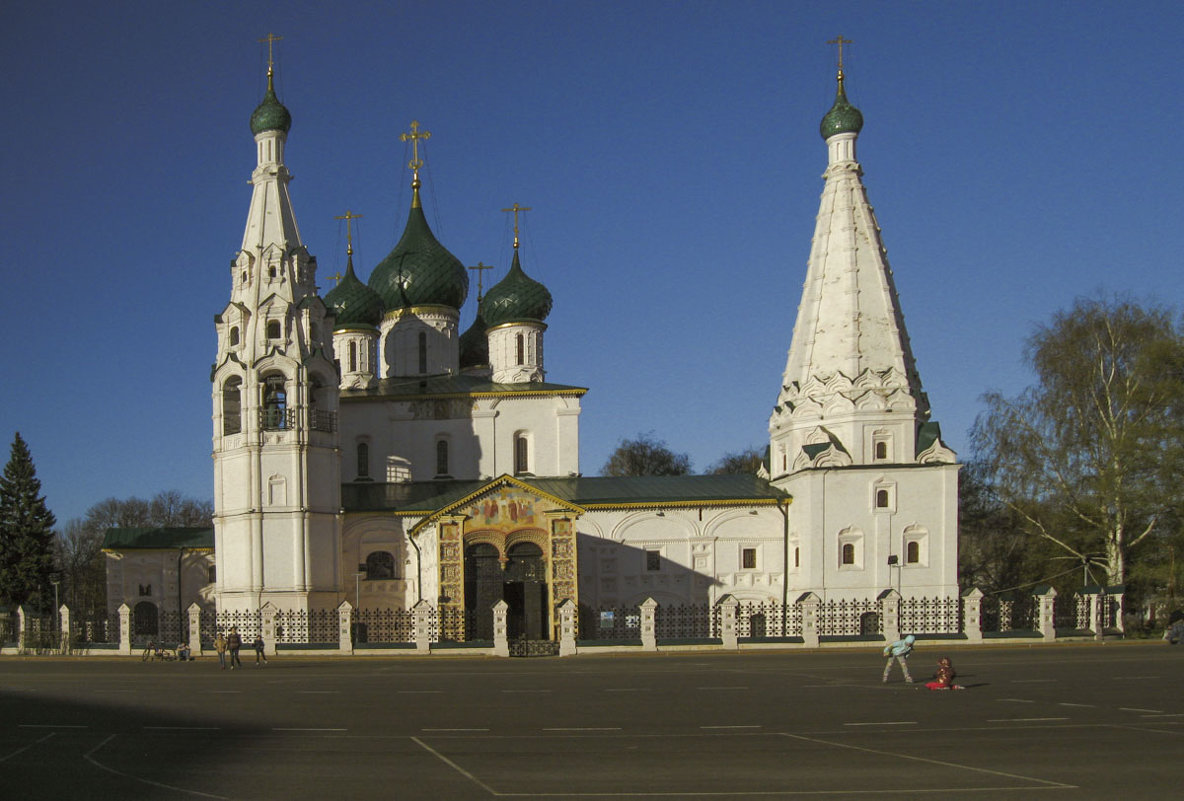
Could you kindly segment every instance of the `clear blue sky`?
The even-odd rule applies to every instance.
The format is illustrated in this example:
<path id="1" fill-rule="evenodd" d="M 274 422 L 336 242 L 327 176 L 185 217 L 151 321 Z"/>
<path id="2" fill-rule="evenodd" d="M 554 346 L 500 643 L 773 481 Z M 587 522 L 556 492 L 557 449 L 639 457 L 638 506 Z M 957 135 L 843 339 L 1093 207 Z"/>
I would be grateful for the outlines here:
<path id="1" fill-rule="evenodd" d="M 0 439 L 5 450 L 18 429 L 31 448 L 49 505 L 63 523 L 99 500 L 176 489 L 204 499 L 212 496 L 209 368 L 215 349 L 213 319 L 230 297 L 229 263 L 241 243 L 255 153 L 247 120 L 265 90 L 266 32 L 277 33 L 277 92 L 294 117 L 286 155 L 304 244 L 319 258 L 322 293 L 344 263 L 345 232 L 335 215 L 360 212 L 355 261 L 363 281 L 399 238 L 409 200 L 408 156 L 398 136 L 414 118 L 433 134 L 426 151 L 425 206 L 439 239 L 464 262 L 509 266 L 511 233 L 504 206 L 525 204 L 523 266 L 555 296 L 545 344 L 548 380 L 589 387 L 582 418 L 582 471 L 595 475 L 621 437 L 651 430 L 703 469 L 726 452 L 765 444 L 798 303 L 826 159 L 817 124 L 833 100 L 836 33 L 855 41 L 847 51 L 849 97 L 866 118 L 858 152 L 887 245 L 924 386 L 950 445 L 967 456 L 967 434 L 988 388 L 1014 393 L 1031 381 L 1020 354 L 1030 328 L 1081 295 L 1115 290 L 1176 305 L 1184 285 L 1184 160 L 1180 158 L 1183 4 L 1176 2 L 584 2 L 166 3 L 9 3 L 0 15 L 0 267 L 8 295 L 0 369 Z M 472 320 L 475 286 L 461 324 Z"/>

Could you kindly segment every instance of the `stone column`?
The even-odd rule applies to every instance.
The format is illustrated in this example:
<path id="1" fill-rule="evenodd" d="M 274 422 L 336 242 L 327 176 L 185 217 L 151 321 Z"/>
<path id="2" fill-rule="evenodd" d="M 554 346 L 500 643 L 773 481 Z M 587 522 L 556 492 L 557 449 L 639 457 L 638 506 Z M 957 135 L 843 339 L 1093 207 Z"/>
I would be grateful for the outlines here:
<path id="1" fill-rule="evenodd" d="M 338 608 L 339 622 L 339 651 L 344 655 L 352 655 L 354 651 L 353 645 L 352 628 L 352 617 L 353 607 L 348 600 L 343 600 Z"/>
<path id="2" fill-rule="evenodd" d="M 131 609 L 126 603 L 122 603 L 118 608 L 120 637 L 118 653 L 122 655 L 131 655 L 132 651 L 131 644 Z"/>
<path id="3" fill-rule="evenodd" d="M 819 645 L 819 612 L 822 600 L 814 592 L 808 592 L 797 598 L 797 604 L 801 606 L 802 612 L 802 634 L 804 646 L 816 649 Z"/>
<path id="4" fill-rule="evenodd" d="M 193 602 L 187 610 L 189 625 L 189 645 L 191 653 L 194 657 L 202 655 L 201 627 L 201 608 L 197 602 Z"/>
<path id="5" fill-rule="evenodd" d="M 962 594 L 963 608 L 963 630 L 968 642 L 982 642 L 981 607 L 984 594 L 980 589 L 973 587 Z"/>
<path id="6" fill-rule="evenodd" d="M 726 594 L 717 602 L 720 609 L 722 647 L 727 650 L 738 650 L 737 615 L 739 603 L 731 594 Z"/>
<path id="7" fill-rule="evenodd" d="M 560 639 L 559 656 L 568 656 L 577 654 L 576 637 L 576 613 L 577 607 L 575 602 L 570 598 L 565 600 L 560 604 L 558 609 L 560 621 Z"/>
<path id="8" fill-rule="evenodd" d="M 1037 622 L 1038 628 L 1045 641 L 1052 641 L 1056 639 L 1055 622 L 1055 601 L 1057 593 L 1053 587 L 1048 586 L 1034 594 L 1038 604 L 1038 615 Z"/>
<path id="9" fill-rule="evenodd" d="M 886 642 L 894 642 L 901 639 L 900 622 L 901 595 L 894 589 L 890 589 L 881 593 L 878 597 L 880 604 L 880 612 L 883 636 Z"/>
<path id="10" fill-rule="evenodd" d="M 493 626 L 494 632 L 494 656 L 509 657 L 508 630 L 508 605 L 505 600 L 500 600 L 493 605 L 494 622 Z"/>
<path id="11" fill-rule="evenodd" d="M 19 605 L 17 609 L 18 632 L 17 636 L 18 654 L 25 654 L 27 642 L 27 631 L 28 617 L 24 605 Z"/>
<path id="12" fill-rule="evenodd" d="M 643 650 L 652 651 L 657 651 L 656 636 L 656 610 L 658 606 L 657 600 L 648 597 L 640 606 L 640 632 Z"/>
<path id="13" fill-rule="evenodd" d="M 59 617 L 59 630 L 58 647 L 59 653 L 64 654 L 70 653 L 71 647 L 71 613 L 68 605 L 62 604 L 58 611 Z"/>
<path id="14" fill-rule="evenodd" d="M 425 654 L 430 652 L 431 647 L 430 630 L 430 624 L 433 611 L 432 605 L 425 599 L 421 599 L 412 607 L 414 622 L 414 638 L 417 653 Z"/>
<path id="15" fill-rule="evenodd" d="M 1115 627 L 1120 634 L 1125 634 L 1124 623 L 1124 593 L 1125 587 L 1122 585 L 1117 585 L 1106 588 L 1106 597 L 1107 603 L 1114 603 L 1115 607 Z M 1109 600 L 1113 597 L 1113 601 Z"/>
<path id="16" fill-rule="evenodd" d="M 276 652 L 276 633 L 277 631 L 276 620 L 278 612 L 278 608 L 269 601 L 265 604 L 261 610 L 261 630 L 260 634 L 264 642 L 264 651 L 266 655 L 274 655 Z"/>

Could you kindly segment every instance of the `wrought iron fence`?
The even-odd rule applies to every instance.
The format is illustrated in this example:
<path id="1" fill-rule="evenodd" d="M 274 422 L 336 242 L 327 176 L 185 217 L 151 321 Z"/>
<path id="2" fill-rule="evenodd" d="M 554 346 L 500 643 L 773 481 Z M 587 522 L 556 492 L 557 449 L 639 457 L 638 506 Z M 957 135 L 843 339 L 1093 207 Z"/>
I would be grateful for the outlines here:
<path id="1" fill-rule="evenodd" d="M 317 609 L 305 610 L 294 610 L 276 612 L 276 642 L 316 644 L 335 643 L 339 641 L 339 615 L 336 609 Z M 258 628 L 248 630 L 251 638 L 262 631 Z M 262 624 L 259 613 L 255 612 L 256 620 L 254 626 L 258 627 Z M 249 635 L 243 634 L 245 640 Z"/>
<path id="2" fill-rule="evenodd" d="M 659 606 L 655 612 L 655 636 L 657 640 L 686 639 L 699 639 L 712 637 L 714 632 L 718 630 L 718 621 L 713 621 L 712 608 L 707 602 L 699 604 L 683 604 Z"/>
<path id="3" fill-rule="evenodd" d="M 937 634 L 958 633 L 961 628 L 961 606 L 959 598 L 923 597 L 902 598 L 899 623 L 901 631 L 913 634 Z"/>
<path id="4" fill-rule="evenodd" d="M 880 618 L 880 602 L 872 599 L 842 599 L 826 601 L 821 606 L 819 616 L 819 636 L 861 636 L 882 633 L 882 622 Z"/>
<path id="5" fill-rule="evenodd" d="M 639 641 L 641 637 L 641 614 L 640 607 L 636 605 L 617 606 L 596 608 L 580 606 L 578 630 L 580 639 L 591 640 Z"/>
<path id="6" fill-rule="evenodd" d="M 414 613 L 410 610 L 401 610 L 389 609 L 360 609 L 355 612 L 353 618 L 355 642 L 366 643 L 398 643 L 413 642 L 415 633 L 414 622 Z"/>
<path id="7" fill-rule="evenodd" d="M 118 613 L 108 613 L 104 612 L 86 616 L 72 616 L 70 622 L 70 636 L 71 642 L 82 645 L 90 643 L 105 644 L 117 644 L 120 640 L 120 621 Z"/>
<path id="8" fill-rule="evenodd" d="M 981 610 L 981 625 L 984 632 L 1006 633 L 1012 631 L 1032 631 L 1037 629 L 1037 605 L 1034 596 L 1002 596 L 989 596 L 983 599 Z"/>

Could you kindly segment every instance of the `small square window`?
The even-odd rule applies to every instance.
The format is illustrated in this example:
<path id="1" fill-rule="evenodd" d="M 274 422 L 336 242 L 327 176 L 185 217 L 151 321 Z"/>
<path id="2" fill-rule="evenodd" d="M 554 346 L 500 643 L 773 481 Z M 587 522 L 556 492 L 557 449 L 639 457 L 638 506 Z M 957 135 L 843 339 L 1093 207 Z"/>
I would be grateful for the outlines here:
<path id="1" fill-rule="evenodd" d="M 756 548 L 743 548 L 741 552 L 741 563 L 743 569 L 756 569 L 757 565 L 757 553 Z"/>
<path id="2" fill-rule="evenodd" d="M 660 551 L 654 550 L 646 550 L 646 571 L 660 571 L 661 567 L 661 555 Z"/>

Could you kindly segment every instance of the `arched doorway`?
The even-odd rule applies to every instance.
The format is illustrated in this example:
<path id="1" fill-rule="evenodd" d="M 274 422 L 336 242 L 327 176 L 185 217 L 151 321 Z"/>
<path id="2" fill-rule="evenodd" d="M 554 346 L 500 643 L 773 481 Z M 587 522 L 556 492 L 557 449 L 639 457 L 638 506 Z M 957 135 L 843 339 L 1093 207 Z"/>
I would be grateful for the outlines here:
<path id="1" fill-rule="evenodd" d="M 518 543 L 508 548 L 504 582 L 504 599 L 509 606 L 508 615 L 508 635 L 510 639 L 547 640 L 549 636 L 546 574 L 542 551 L 538 546 L 532 543 Z"/>
<path id="2" fill-rule="evenodd" d="M 135 635 L 144 636 L 155 636 L 159 633 L 158 610 L 154 603 L 147 601 L 143 601 L 136 604 L 133 610 L 133 631 Z"/>
<path id="3" fill-rule="evenodd" d="M 479 543 L 468 547 L 465 551 L 464 575 L 465 583 L 466 640 L 493 640 L 493 616 L 492 607 L 503 598 L 502 584 L 503 578 L 498 549 L 491 544 Z"/>

